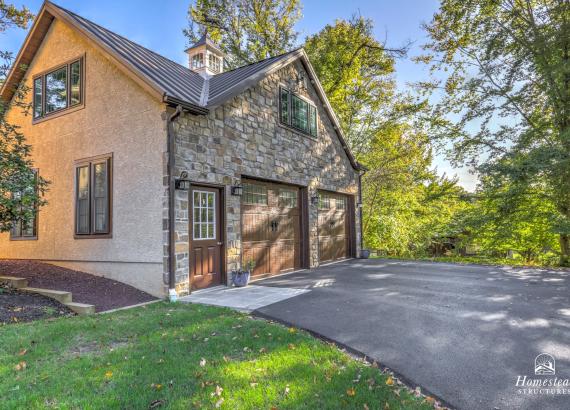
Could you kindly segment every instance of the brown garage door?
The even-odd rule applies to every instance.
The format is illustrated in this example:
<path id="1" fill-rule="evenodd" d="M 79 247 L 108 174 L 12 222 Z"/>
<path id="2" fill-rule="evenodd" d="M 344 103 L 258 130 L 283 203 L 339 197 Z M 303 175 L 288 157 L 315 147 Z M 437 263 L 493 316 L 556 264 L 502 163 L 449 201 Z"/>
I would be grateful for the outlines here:
<path id="1" fill-rule="evenodd" d="M 243 264 L 252 258 L 256 264 L 253 274 L 255 276 L 276 274 L 300 268 L 300 193 L 298 187 L 286 185 L 250 180 L 245 180 L 243 184 L 243 189 L 241 209 L 242 219 Z"/>
<path id="2" fill-rule="evenodd" d="M 348 199 L 346 195 L 327 192 L 319 192 L 318 217 L 319 262 L 330 262 L 348 257 L 349 237 L 349 230 L 347 227 L 347 211 Z"/>

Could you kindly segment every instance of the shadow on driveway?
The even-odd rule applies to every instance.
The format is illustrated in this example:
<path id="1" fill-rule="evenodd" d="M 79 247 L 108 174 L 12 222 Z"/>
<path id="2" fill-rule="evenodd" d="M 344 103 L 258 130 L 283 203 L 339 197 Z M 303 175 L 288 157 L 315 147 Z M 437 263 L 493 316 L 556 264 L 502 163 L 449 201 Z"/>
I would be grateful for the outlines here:
<path id="1" fill-rule="evenodd" d="M 256 283 L 265 286 L 305 288 L 312 291 L 259 309 L 259 314 L 303 328 L 345 345 L 374 359 L 458 408 L 471 409 L 570 409 L 570 386 L 566 386 L 566 395 L 538 394 L 523 394 L 516 385 L 518 376 L 543 379 L 548 376 L 534 376 L 534 358 L 541 353 L 549 353 L 556 358 L 556 376 L 560 379 L 570 379 L 570 311 L 569 272 L 530 269 L 373 259 L 350 261 L 261 281 Z"/>

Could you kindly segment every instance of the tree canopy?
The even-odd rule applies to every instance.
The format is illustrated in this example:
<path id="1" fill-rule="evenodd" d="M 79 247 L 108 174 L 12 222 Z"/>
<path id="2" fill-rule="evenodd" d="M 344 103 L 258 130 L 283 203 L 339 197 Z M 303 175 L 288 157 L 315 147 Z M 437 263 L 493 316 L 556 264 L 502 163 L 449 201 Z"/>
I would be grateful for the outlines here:
<path id="1" fill-rule="evenodd" d="M 19 109 L 27 112 L 30 108 L 22 99 L 29 90 L 21 83 L 15 91 L 15 95 L 11 102 L 0 102 L 0 232 L 9 231 L 17 220 L 25 225 L 32 219 L 38 207 L 44 204 L 40 194 L 46 189 L 47 181 L 35 174 L 30 156 L 31 147 L 25 142 L 25 138 L 18 126 L 9 123 L 6 117 L 9 109 Z M 0 0 L 0 35 L 11 27 L 26 28 L 33 16 L 26 7 L 19 8 Z M 2 50 L 0 57 L 4 62 L 0 65 L 0 85 L 2 84 L 11 66 L 12 58 L 10 53 Z M 14 67 L 14 69 L 25 69 L 25 67 Z"/>
<path id="2" fill-rule="evenodd" d="M 516 201 L 524 202 L 537 192 L 541 192 L 542 200 L 551 203 L 557 213 L 548 225 L 552 231 L 559 234 L 562 264 L 570 262 L 570 0 L 546 0 L 539 2 L 529 0 L 443 0 L 439 10 L 426 28 L 431 40 L 426 46 L 427 54 L 419 59 L 429 64 L 436 79 L 421 84 L 424 89 L 442 96 L 432 115 L 434 128 L 433 134 L 453 143 L 450 157 L 454 163 L 468 163 L 476 167 L 482 177 L 489 176 L 501 182 L 506 191 L 503 196 L 517 197 Z"/>
<path id="3" fill-rule="evenodd" d="M 226 61 L 228 67 L 232 68 L 254 62 L 289 51 L 294 46 L 298 34 L 293 27 L 301 16 L 301 5 L 299 0 L 197 0 L 190 5 L 188 12 L 189 27 L 183 31 L 191 43 L 195 43 L 206 31 L 211 38 L 218 43 L 227 56 Z"/>

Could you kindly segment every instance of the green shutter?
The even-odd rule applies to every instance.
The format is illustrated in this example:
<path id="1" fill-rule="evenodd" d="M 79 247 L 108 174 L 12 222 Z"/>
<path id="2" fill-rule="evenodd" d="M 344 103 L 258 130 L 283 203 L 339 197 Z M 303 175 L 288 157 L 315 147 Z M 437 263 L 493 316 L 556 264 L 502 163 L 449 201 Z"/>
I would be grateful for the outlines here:
<path id="1" fill-rule="evenodd" d="M 281 88 L 280 91 L 280 121 L 285 124 L 288 125 L 290 124 L 289 105 L 289 92 L 287 89 Z"/>
<path id="2" fill-rule="evenodd" d="M 316 107 L 311 105 L 309 105 L 309 133 L 313 136 L 317 137 L 317 122 Z"/>

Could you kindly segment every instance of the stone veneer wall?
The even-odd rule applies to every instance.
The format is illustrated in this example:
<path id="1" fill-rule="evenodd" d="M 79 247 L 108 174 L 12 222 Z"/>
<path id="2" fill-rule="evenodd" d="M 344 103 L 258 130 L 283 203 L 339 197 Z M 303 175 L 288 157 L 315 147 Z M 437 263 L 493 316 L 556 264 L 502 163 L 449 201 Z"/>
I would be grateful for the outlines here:
<path id="1" fill-rule="evenodd" d="M 303 66 L 298 60 L 272 74 L 256 85 L 212 111 L 208 116 L 181 115 L 174 124 L 176 135 L 176 163 L 175 176 L 186 170 L 194 183 L 207 183 L 225 186 L 226 207 L 225 211 L 226 227 L 227 272 L 239 268 L 241 246 L 240 223 L 240 197 L 230 195 L 230 186 L 240 183 L 243 175 L 308 186 L 310 195 L 321 189 L 357 195 L 357 183 L 358 173 L 353 169 L 315 90 L 307 79 L 306 89 L 295 89 L 297 75 L 301 72 L 308 78 Z M 278 119 L 278 94 L 280 84 L 308 98 L 317 106 L 319 131 L 317 139 L 305 135 L 280 125 Z M 188 192 L 176 191 L 176 279 L 178 293 L 188 293 L 189 257 L 189 204 Z M 318 266 L 317 217 L 317 208 L 309 202 L 310 265 Z M 168 268 L 167 226 L 164 226 L 164 270 L 166 284 Z M 360 222 L 356 213 L 357 251 L 359 246 Z M 165 198 L 164 205 L 164 216 L 167 221 L 167 202 Z"/>

